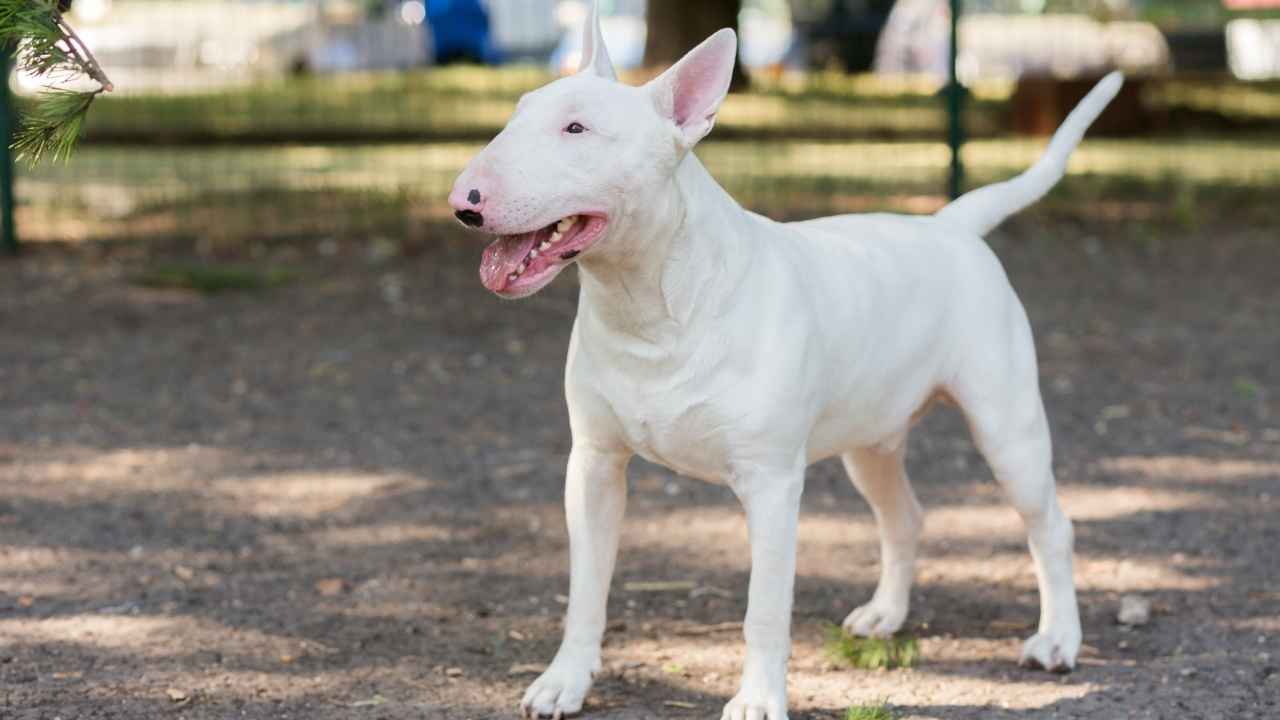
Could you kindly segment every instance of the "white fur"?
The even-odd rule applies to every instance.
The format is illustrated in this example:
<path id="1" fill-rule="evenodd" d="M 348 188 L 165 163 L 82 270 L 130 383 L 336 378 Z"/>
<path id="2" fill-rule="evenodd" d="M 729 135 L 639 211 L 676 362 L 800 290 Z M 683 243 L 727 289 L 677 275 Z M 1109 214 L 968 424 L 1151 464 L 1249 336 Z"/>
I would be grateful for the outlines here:
<path id="1" fill-rule="evenodd" d="M 583 211 L 606 213 L 610 222 L 603 236 L 580 256 L 581 294 L 568 352 L 565 387 L 573 440 L 565 487 L 572 577 L 562 648 L 520 701 L 525 713 L 553 716 L 578 712 L 598 668 L 607 597 L 625 505 L 627 462 L 636 454 L 692 477 L 729 484 L 746 509 L 752 566 L 745 630 L 747 653 L 739 691 L 723 711 L 729 720 L 786 718 L 786 681 L 798 516 L 805 469 L 816 460 L 839 455 L 878 520 L 882 548 L 881 580 L 872 598 L 843 621 L 851 633 L 884 636 L 899 630 L 907 613 L 922 511 L 902 470 L 908 430 L 932 399 L 944 397 L 962 408 L 979 447 L 1026 525 L 1043 603 L 1038 631 L 1023 647 L 1023 662 L 1061 671 L 1073 667 L 1082 640 L 1072 576 L 1072 529 L 1055 496 L 1049 433 L 1039 391 L 1034 344 L 1024 310 L 982 234 L 1056 183 L 1084 130 L 1120 88 L 1120 76 L 1108 76 L 1069 118 L 1041 162 L 1020 178 L 968 194 L 934 216 L 854 215 L 785 224 L 742 210 L 688 150 L 710 130 L 727 84 L 736 44 L 731 31 L 721 31 L 654 82 L 638 89 L 615 83 L 606 58 L 587 56 L 579 75 L 554 82 L 524 98 L 511 123 L 459 178 L 454 196 L 483 185 L 487 231 L 516 234 Z M 567 121 L 583 122 L 591 131 L 577 136 L 559 132 Z M 584 47 L 603 48 L 594 21 Z"/>

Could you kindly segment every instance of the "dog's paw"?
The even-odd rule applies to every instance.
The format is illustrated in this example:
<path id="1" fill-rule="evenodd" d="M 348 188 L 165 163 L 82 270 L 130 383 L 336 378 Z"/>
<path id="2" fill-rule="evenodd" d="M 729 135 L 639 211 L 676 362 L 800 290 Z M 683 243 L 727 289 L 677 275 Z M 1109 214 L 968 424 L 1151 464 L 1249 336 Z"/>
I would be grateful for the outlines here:
<path id="1" fill-rule="evenodd" d="M 596 667 L 590 662 L 567 660 L 557 658 L 544 673 L 535 680 L 526 691 L 520 703 L 522 717 L 534 718 L 545 717 L 557 719 L 579 713 L 592 683 L 592 675 Z"/>
<path id="2" fill-rule="evenodd" d="M 850 635 L 868 637 L 890 637 L 901 628 L 908 613 L 908 605 L 904 603 L 895 604 L 874 600 L 852 611 L 843 621 L 842 628 Z"/>
<path id="3" fill-rule="evenodd" d="M 788 720 L 786 708 L 786 699 L 785 692 L 779 694 L 755 691 L 751 688 L 745 687 L 724 707 L 721 720 Z"/>
<path id="4" fill-rule="evenodd" d="M 1025 641 L 1022 650 L 1020 664 L 1024 667 L 1042 669 L 1059 673 L 1066 673 L 1074 669 L 1081 642 L 1081 634 L 1078 628 L 1059 631 L 1050 631 L 1036 634 Z"/>

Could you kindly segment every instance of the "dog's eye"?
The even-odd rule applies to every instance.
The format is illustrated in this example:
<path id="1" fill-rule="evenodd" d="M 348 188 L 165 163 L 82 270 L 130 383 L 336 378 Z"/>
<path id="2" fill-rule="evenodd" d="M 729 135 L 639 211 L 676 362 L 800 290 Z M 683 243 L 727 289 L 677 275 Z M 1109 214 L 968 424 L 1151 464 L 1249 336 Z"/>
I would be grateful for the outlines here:
<path id="1" fill-rule="evenodd" d="M 580 134 L 585 132 L 586 128 L 580 123 L 576 122 L 572 122 L 565 128 L 565 132 L 572 134 Z"/>

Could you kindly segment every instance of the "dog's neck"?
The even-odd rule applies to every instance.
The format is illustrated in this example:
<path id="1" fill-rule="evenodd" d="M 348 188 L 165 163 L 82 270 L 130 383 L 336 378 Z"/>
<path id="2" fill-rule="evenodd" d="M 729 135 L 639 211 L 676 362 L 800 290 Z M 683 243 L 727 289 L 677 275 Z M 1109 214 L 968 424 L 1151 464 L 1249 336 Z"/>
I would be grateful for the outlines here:
<path id="1" fill-rule="evenodd" d="M 582 294 L 579 311 L 587 310 L 607 330 L 655 343 L 731 301 L 751 261 L 750 233 L 745 231 L 751 218 L 716 181 L 691 152 L 678 167 L 673 182 L 622 218 L 613 240 L 618 251 L 580 260 Z"/>

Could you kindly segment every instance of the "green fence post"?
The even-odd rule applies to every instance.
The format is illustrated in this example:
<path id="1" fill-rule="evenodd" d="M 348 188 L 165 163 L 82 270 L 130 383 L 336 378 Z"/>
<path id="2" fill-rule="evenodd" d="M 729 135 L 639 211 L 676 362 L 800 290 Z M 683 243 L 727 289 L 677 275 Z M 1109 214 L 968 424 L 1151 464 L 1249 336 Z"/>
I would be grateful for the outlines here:
<path id="1" fill-rule="evenodd" d="M 958 79 L 957 70 L 958 42 L 958 27 L 961 10 L 961 0 L 950 0 L 951 13 L 949 63 L 950 81 L 947 88 L 947 101 L 949 130 L 948 139 L 951 155 L 949 179 L 949 196 L 953 199 L 959 197 L 962 191 L 964 170 L 961 158 L 961 149 L 963 142 L 963 127 L 962 108 L 964 91 Z"/>
<path id="2" fill-rule="evenodd" d="M 9 77 L 11 62 L 11 55 L 8 48 L 0 49 L 0 120 L 0 250 L 9 255 L 16 255 L 19 248 L 14 219 L 14 195 L 13 191 L 14 169 L 12 150 L 15 115 L 9 85 Z"/>

